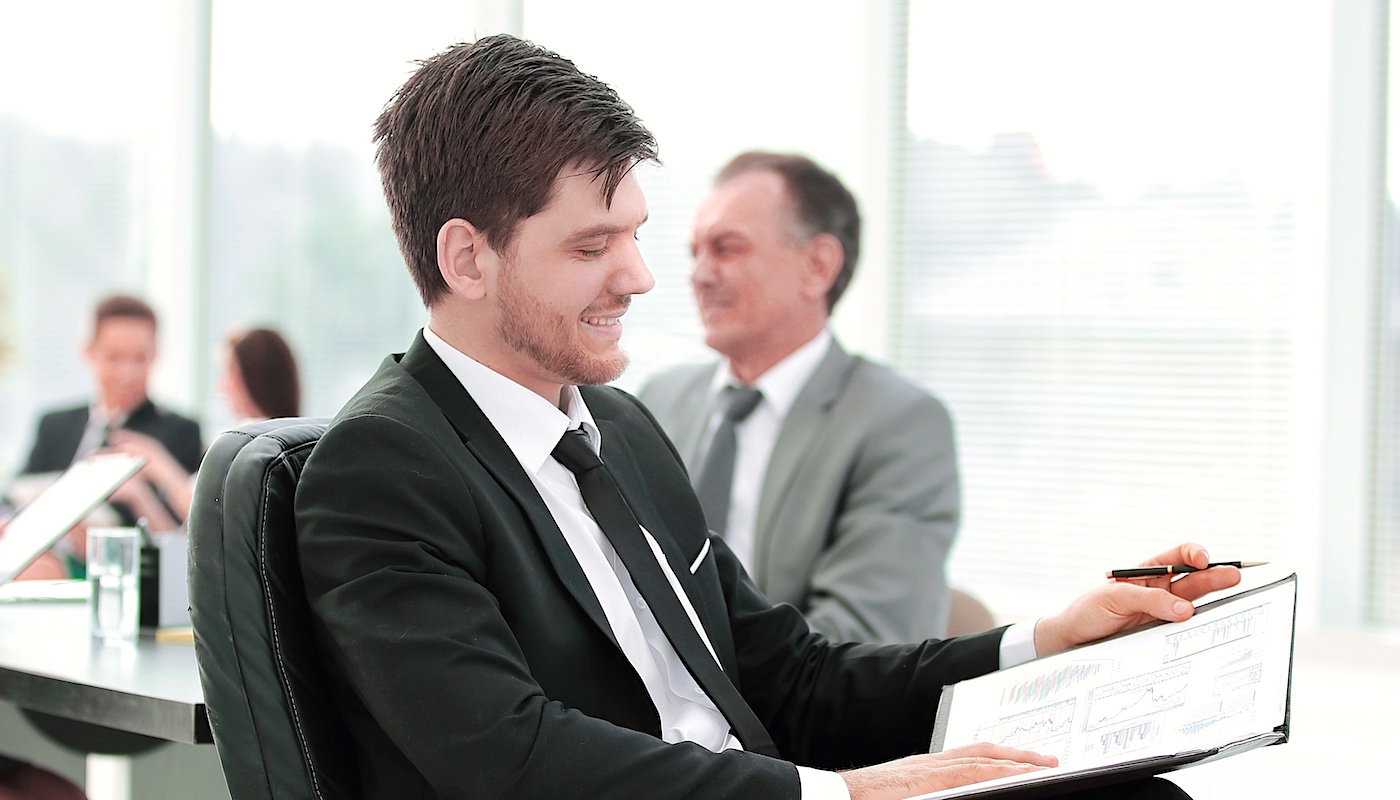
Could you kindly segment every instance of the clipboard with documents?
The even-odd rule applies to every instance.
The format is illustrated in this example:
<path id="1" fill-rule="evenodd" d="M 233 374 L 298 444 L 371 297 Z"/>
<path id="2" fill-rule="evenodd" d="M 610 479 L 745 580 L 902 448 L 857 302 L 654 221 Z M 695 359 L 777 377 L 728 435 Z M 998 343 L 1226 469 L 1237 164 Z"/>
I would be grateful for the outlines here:
<path id="1" fill-rule="evenodd" d="M 138 472 L 145 462 L 144 457 L 112 452 L 93 455 L 76 462 L 9 519 L 0 538 L 0 587 L 9 582 L 103 502 L 125 481 Z"/>
<path id="2" fill-rule="evenodd" d="M 1295 575 L 1200 606 L 1192 618 L 1181 623 L 1154 623 L 1110 638 L 946 687 L 941 697 L 930 750 L 934 752 L 976 742 L 990 742 L 1056 756 L 1061 766 L 918 796 L 920 800 L 951 798 L 1034 798 L 1145 777 L 1288 741 L 1297 592 Z"/>

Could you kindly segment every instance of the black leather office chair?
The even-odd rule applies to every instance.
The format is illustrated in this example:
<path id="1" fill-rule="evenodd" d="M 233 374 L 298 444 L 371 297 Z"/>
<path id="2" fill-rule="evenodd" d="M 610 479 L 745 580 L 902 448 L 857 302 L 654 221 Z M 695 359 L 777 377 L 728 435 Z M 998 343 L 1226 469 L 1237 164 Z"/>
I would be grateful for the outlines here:
<path id="1" fill-rule="evenodd" d="M 296 418 L 265 421 L 221 434 L 210 447 L 200 467 L 189 523 L 189 594 L 197 660 L 214 739 L 233 800 L 349 800 L 362 797 L 352 742 L 332 700 L 316 649 L 296 551 L 293 497 L 304 463 L 326 427 L 326 420 Z"/>

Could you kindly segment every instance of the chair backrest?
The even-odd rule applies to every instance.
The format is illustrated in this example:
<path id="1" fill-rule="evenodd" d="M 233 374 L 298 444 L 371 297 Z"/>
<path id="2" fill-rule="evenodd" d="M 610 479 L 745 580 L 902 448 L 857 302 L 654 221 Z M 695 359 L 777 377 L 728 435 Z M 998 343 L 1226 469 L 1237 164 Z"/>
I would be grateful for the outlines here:
<path id="1" fill-rule="evenodd" d="M 984 603 L 967 591 L 955 587 L 950 590 L 951 597 L 950 612 L 946 634 L 949 637 L 982 632 L 990 629 L 996 626 L 996 619 Z"/>
<path id="2" fill-rule="evenodd" d="M 296 550 L 293 498 L 305 461 L 326 427 L 326 420 L 294 418 L 261 422 L 221 434 L 208 449 L 197 478 L 189 524 L 189 599 L 199 673 L 216 745 L 232 800 L 349 800 L 362 797 L 353 744 L 333 701 L 315 643 Z"/>

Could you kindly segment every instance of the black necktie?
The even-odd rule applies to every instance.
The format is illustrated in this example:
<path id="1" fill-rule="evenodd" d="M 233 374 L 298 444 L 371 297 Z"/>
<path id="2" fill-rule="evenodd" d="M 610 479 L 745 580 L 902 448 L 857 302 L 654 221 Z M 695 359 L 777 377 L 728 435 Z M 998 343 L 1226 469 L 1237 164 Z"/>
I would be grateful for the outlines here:
<path id="1" fill-rule="evenodd" d="M 720 397 L 725 410 L 711 442 L 703 465 L 695 480 L 696 491 L 702 505 L 709 528 L 722 536 L 726 533 L 737 445 L 736 426 L 747 418 L 754 410 L 763 396 L 757 388 L 726 386 Z"/>
<path id="2" fill-rule="evenodd" d="M 690 619 L 643 535 L 640 526 L 609 472 L 595 453 L 586 434 L 579 428 L 565 432 L 552 455 L 576 476 L 583 499 L 595 520 L 614 548 L 672 646 L 694 678 L 728 721 L 734 733 L 748 751 L 777 756 L 777 751 L 767 731 L 713 657 Z"/>

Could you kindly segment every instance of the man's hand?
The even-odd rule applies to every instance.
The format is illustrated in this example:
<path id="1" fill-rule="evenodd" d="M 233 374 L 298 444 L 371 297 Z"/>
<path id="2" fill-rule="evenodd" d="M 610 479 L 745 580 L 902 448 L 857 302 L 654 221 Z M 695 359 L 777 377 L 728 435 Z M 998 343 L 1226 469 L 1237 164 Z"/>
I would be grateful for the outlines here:
<path id="1" fill-rule="evenodd" d="M 146 516 L 154 532 L 174 531 L 187 518 L 192 501 L 192 478 L 162 444 L 152 437 L 125 429 L 114 429 L 108 432 L 108 442 L 111 449 L 146 458 L 146 462 L 137 476 L 145 480 L 130 480 L 125 486 L 147 483 L 158 488 L 176 515 L 173 519 L 152 493 L 149 501 L 155 506 L 137 510 L 137 515 Z M 113 497 L 134 506 L 146 498 L 131 499 Z"/>
<path id="2" fill-rule="evenodd" d="M 16 576 L 14 580 L 57 580 L 70 578 L 68 572 L 62 561 L 51 552 L 43 552 L 34 561 Z"/>
<path id="3" fill-rule="evenodd" d="M 1097 640 L 1155 619 L 1177 622 L 1190 618 L 1194 613 L 1193 601 L 1206 594 L 1239 584 L 1241 577 L 1239 570 L 1233 567 L 1204 568 L 1210 562 L 1205 548 L 1197 544 L 1187 543 L 1145 561 L 1140 566 L 1188 564 L 1202 569 L 1173 580 L 1173 576 L 1107 582 L 1083 594 L 1060 613 L 1040 620 L 1035 629 L 1035 647 L 1038 655 L 1047 655 L 1081 644 Z"/>
<path id="4" fill-rule="evenodd" d="M 161 533 L 176 530 L 181 522 L 173 518 L 147 482 L 138 473 L 119 486 L 109 497 L 110 502 L 123 504 L 127 506 L 136 519 L 145 521 L 150 530 Z M 85 536 L 82 541 L 84 549 L 75 549 L 80 543 L 74 539 L 75 552 L 85 553 Z"/>
<path id="5" fill-rule="evenodd" d="M 69 577 L 66 568 L 61 560 L 51 552 L 45 551 L 15 577 L 16 580 L 48 580 L 65 579 Z M 0 520 L 0 536 L 3 536 L 8 523 L 8 518 Z"/>
<path id="6" fill-rule="evenodd" d="M 1056 758 L 988 743 L 981 743 L 951 749 L 943 752 L 917 755 L 886 763 L 839 773 L 847 783 L 852 800 L 892 800 L 1055 766 L 1059 763 Z"/>
<path id="7" fill-rule="evenodd" d="M 131 455 L 145 457 L 146 463 L 141 470 L 142 475 L 158 486 L 171 481 L 182 481 L 188 479 L 188 475 L 160 441 L 154 438 L 128 429 L 114 428 L 108 432 L 107 439 L 109 448 Z"/>

